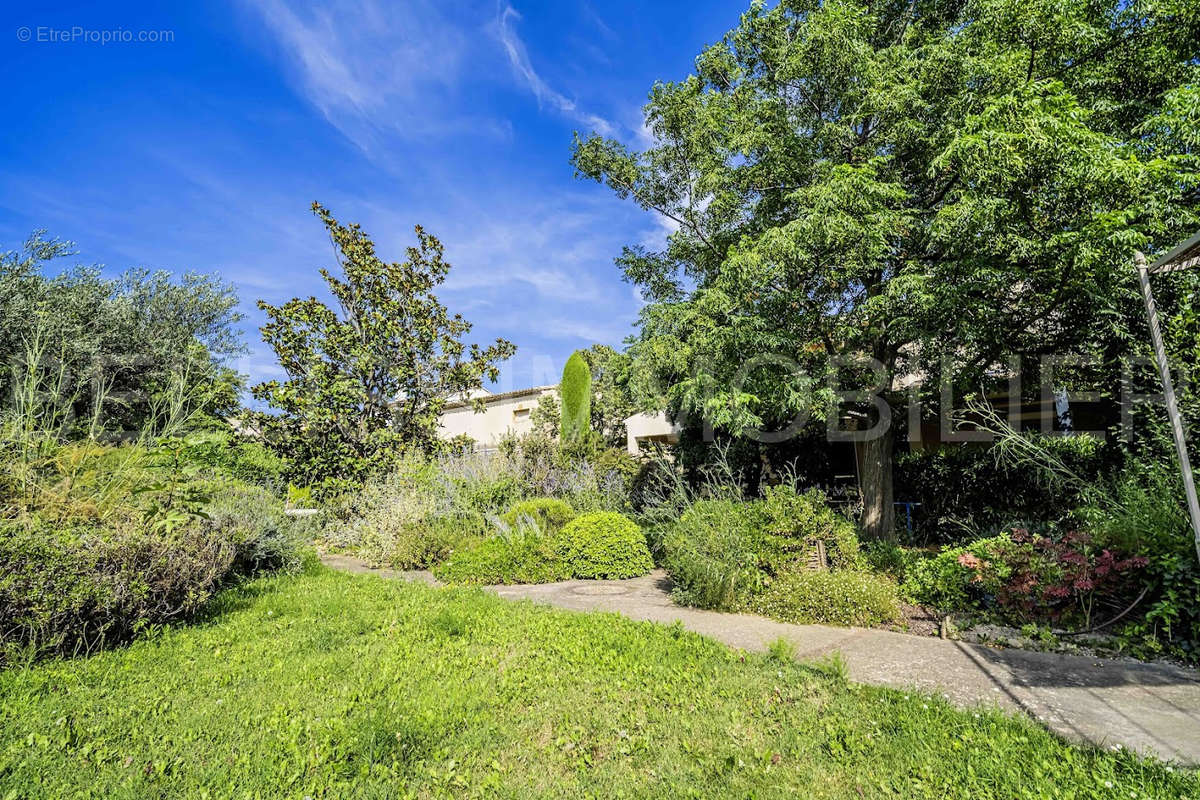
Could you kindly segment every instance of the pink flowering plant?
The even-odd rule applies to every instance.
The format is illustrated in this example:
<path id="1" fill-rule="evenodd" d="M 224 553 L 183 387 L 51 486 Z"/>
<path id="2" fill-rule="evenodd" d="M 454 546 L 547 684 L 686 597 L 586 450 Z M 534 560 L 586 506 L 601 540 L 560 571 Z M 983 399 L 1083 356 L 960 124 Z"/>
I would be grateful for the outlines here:
<path id="1" fill-rule="evenodd" d="M 1127 604 L 1138 570 L 1146 566 L 1148 559 L 1138 556 L 1127 556 L 1100 545 L 1085 531 L 1071 531 L 1059 537 L 1039 535 L 1018 527 L 1008 536 L 987 540 L 986 555 L 969 547 L 957 555 L 956 563 L 970 573 L 969 583 L 992 601 L 996 610 L 1006 617 L 1027 621 L 1040 618 L 1062 623 L 1077 623 L 1086 629 L 1092 626 L 1097 609 L 1108 606 L 1115 611 Z"/>

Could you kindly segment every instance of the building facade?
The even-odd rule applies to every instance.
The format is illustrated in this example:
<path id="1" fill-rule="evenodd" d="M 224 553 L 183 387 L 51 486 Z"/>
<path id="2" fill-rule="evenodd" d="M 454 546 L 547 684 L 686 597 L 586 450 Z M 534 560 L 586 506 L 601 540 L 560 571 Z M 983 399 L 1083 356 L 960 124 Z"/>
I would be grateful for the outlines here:
<path id="1" fill-rule="evenodd" d="M 500 393 L 491 393 L 486 390 L 476 390 L 469 397 L 451 400 L 441 414 L 439 435 L 447 440 L 464 434 L 474 440 L 477 449 L 493 449 L 505 435 L 523 435 L 532 431 L 531 414 L 542 396 L 550 394 L 557 396 L 557 386 L 547 385 Z M 473 404 L 475 399 L 483 400 L 483 410 L 477 413 Z"/>

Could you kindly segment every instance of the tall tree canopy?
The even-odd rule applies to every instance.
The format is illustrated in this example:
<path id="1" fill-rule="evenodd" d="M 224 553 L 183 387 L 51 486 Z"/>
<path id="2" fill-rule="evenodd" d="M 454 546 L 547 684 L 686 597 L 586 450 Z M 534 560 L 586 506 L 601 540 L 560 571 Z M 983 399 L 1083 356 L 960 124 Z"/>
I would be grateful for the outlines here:
<path id="1" fill-rule="evenodd" d="M 263 340 L 273 348 L 288 379 L 261 383 L 252 388 L 254 396 L 282 413 L 259 416 L 266 440 L 288 459 L 294 480 L 305 485 L 345 486 L 381 467 L 401 446 L 430 451 L 436 446 L 439 416 L 449 397 L 469 392 L 498 377 L 498 363 L 514 355 L 516 346 L 500 338 L 487 348 L 461 341 L 473 326 L 459 314 L 450 314 L 433 293 L 450 272 L 439 239 L 416 226 L 417 244 L 408 248 L 405 262 L 385 262 L 376 255 L 374 241 L 356 224 L 343 225 L 317 202 L 312 210 L 324 223 L 335 249 L 340 275 L 324 268 L 320 271 L 338 305 L 335 310 L 314 297 L 293 299 L 278 307 L 259 301 L 269 320 L 262 328 Z"/>
<path id="2" fill-rule="evenodd" d="M 31 369 L 40 375 L 43 394 L 52 396 L 64 423 L 64 435 L 127 435 L 153 431 L 166 422 L 167 408 L 173 400 L 186 406 L 183 410 L 209 419 L 234 413 L 239 408 L 243 379 L 229 367 L 229 359 L 245 350 L 237 327 L 242 317 L 234 288 L 216 276 L 188 272 L 181 275 L 135 268 L 109 279 L 97 266 L 79 266 L 47 275 L 47 266 L 74 253 L 73 244 L 34 232 L 22 249 L 0 253 L 0 396 L 12 400 L 16 382 L 28 380 Z"/>
<path id="3" fill-rule="evenodd" d="M 643 311 L 639 340 L 631 349 L 638 383 L 679 414 L 695 415 L 728 432 L 777 428 L 806 410 L 828 411 L 828 394 L 819 388 L 839 356 L 874 358 L 885 386 L 901 373 L 942 374 L 972 387 L 1003 354 L 1030 355 L 1085 346 L 1104 328 L 1123 324 L 1112 311 L 1133 289 L 1129 260 L 1134 247 L 1152 251 L 1169 245 L 1198 222 L 1196 130 L 1200 5 L 1191 0 L 1106 0 L 1066 3 L 1055 0 L 784 0 L 775 6 L 756 1 L 723 40 L 698 55 L 694 76 L 654 86 L 644 115 L 655 144 L 640 153 L 596 136 L 576 140 L 572 159 L 577 171 L 679 224 L 660 252 L 629 246 L 617 262 L 654 302 Z M 864 525 L 870 535 L 891 535 L 891 437 L 884 434 L 863 444 Z M 816 383 L 779 379 L 797 367 L 816 377 Z"/>

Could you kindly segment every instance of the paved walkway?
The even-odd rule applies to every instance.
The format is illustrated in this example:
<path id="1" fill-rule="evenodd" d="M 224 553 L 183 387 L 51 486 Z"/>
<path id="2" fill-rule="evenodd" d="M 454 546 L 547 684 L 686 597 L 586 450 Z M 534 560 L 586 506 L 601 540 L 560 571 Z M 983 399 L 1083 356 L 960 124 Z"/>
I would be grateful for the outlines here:
<path id="1" fill-rule="evenodd" d="M 621 581 L 569 581 L 552 584 L 490 587 L 500 597 L 526 599 L 574 611 L 615 611 L 633 619 L 667 623 L 680 621 L 686 628 L 739 648 L 761 652 L 781 636 L 794 644 L 798 658 L 809 660 L 840 652 L 852 680 L 870 684 L 941 694 L 960 707 L 988 704 L 1027 713 L 1065 737 L 1106 746 L 1118 745 L 1189 765 L 1200 765 L 1200 672 L 1164 665 L 990 647 L 872 629 L 784 624 L 757 616 L 704 611 L 674 605 L 669 596 L 669 578 L 659 570 L 647 577 Z M 434 581 L 430 573 L 371 570 L 358 560 L 343 556 L 325 556 L 324 563 L 335 568 L 411 580 Z"/>

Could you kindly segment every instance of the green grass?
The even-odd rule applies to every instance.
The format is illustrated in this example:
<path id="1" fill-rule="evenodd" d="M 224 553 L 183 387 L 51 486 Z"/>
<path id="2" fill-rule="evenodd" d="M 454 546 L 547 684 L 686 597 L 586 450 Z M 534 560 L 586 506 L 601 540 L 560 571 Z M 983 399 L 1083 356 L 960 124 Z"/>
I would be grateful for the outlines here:
<path id="1" fill-rule="evenodd" d="M 888 797 L 1200 797 L 1195 776 L 1121 754 L 1071 747 L 1028 722 L 994 713 L 966 714 L 930 697 L 846 684 L 836 665 L 819 669 L 795 664 L 784 647 L 767 656 L 745 656 L 680 629 L 633 622 L 613 615 L 570 613 L 503 601 L 474 588 L 439 589 L 321 571 L 296 577 L 261 579 L 218 596 L 210 618 L 98 656 L 0 672 L 0 797 L 401 797 L 405 796 Z"/>

